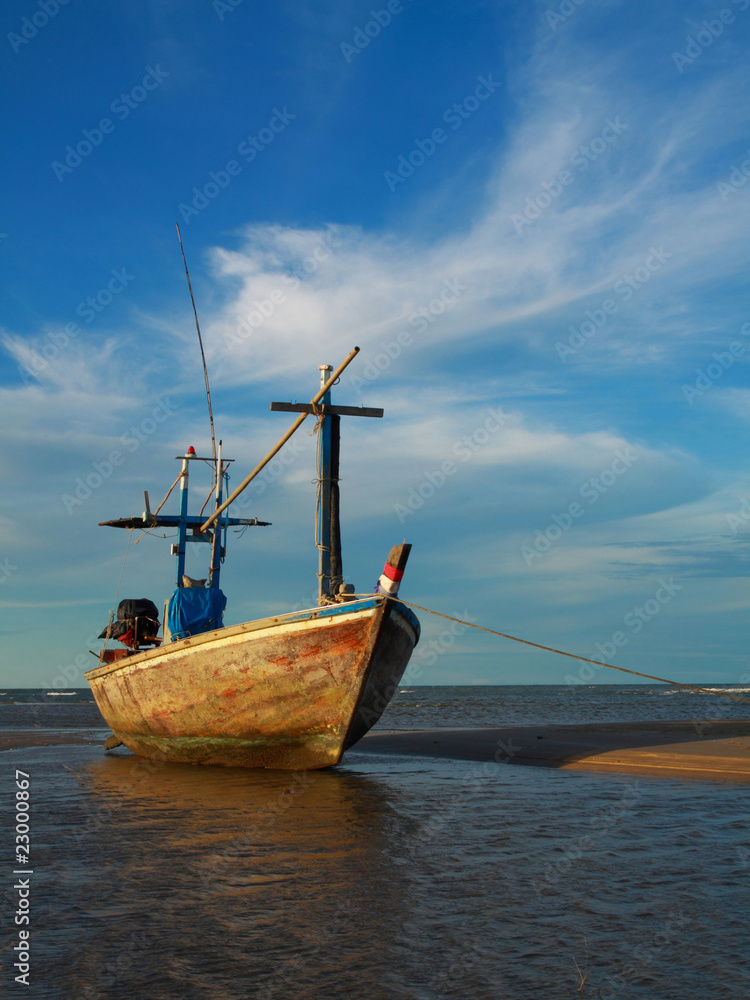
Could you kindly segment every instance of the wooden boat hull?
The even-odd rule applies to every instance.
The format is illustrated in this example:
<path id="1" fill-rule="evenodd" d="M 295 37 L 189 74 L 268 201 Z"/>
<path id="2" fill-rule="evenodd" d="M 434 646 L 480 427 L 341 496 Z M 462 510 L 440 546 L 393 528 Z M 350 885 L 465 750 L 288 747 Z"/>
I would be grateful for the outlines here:
<path id="1" fill-rule="evenodd" d="M 144 757 L 184 763 L 300 770 L 331 766 L 376 723 L 395 692 L 419 636 L 419 622 L 405 604 L 377 597 L 251 622 L 203 634 L 100 666 L 86 674 L 99 709 L 115 735 L 132 751 Z"/>

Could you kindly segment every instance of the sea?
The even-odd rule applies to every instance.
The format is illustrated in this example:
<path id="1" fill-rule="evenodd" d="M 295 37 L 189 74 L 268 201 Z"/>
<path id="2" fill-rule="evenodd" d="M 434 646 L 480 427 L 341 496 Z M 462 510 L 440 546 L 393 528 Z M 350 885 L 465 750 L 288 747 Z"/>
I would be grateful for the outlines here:
<path id="1" fill-rule="evenodd" d="M 4 940 L 0 995 L 63 1000 L 340 1000 L 448 1000 L 738 1000 L 750 996 L 748 933 L 750 862 L 750 785 L 372 753 L 362 741 L 333 769 L 298 774 L 146 763 L 121 748 L 106 755 L 100 746 L 108 731 L 87 689 L 67 692 L 9 689 L 0 694 L 2 834 L 0 912 Z M 750 704 L 663 685 L 579 685 L 571 686 L 403 687 L 376 726 L 378 730 L 685 720 L 709 726 L 712 721 L 750 717 Z M 16 834 L 12 809 L 23 782 L 28 781 L 28 833 Z M 705 685 L 749 698 L 747 685 Z"/>

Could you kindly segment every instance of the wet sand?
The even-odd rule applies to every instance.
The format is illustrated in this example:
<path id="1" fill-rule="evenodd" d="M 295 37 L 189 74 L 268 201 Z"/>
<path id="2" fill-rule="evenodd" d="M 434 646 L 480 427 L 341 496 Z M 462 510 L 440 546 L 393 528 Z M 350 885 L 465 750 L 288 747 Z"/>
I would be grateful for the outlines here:
<path id="1" fill-rule="evenodd" d="M 93 744 L 103 744 L 105 736 L 93 735 L 74 730 L 64 731 L 51 731 L 37 728 L 29 730 L 8 730 L 0 731 L 0 751 L 22 749 L 26 747 Z"/>
<path id="2" fill-rule="evenodd" d="M 592 725 L 561 725 L 466 729 L 438 729 L 425 731 L 371 732 L 348 754 L 355 754 L 359 750 L 368 752 L 544 766 L 557 768 L 750 783 L 750 721 L 697 722 L 611 723 Z"/>

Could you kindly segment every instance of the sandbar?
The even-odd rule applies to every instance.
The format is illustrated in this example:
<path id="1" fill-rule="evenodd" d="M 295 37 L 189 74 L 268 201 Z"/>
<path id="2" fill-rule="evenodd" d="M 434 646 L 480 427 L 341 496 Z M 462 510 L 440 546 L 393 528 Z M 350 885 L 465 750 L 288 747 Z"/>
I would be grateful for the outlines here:
<path id="1" fill-rule="evenodd" d="M 681 722 L 608 723 L 583 725 L 516 726 L 408 731 L 377 731 L 368 733 L 349 753 L 364 752 L 455 759 L 582 770 L 721 781 L 750 782 L 750 720 L 696 720 Z"/>

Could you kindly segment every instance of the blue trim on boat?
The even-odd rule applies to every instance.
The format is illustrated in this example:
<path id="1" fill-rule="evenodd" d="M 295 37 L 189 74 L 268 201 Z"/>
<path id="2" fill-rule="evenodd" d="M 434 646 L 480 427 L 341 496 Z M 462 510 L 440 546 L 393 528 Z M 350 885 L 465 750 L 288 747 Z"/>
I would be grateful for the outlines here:
<path id="1" fill-rule="evenodd" d="M 373 597 L 331 605 L 326 605 L 313 609 L 282 615 L 274 617 L 276 621 L 290 622 L 312 620 L 343 615 L 376 607 L 385 600 L 382 596 L 378 595 Z M 415 631 L 418 643 L 421 633 L 420 622 L 414 613 L 404 604 L 397 600 L 389 599 L 389 603 L 406 619 Z"/>

